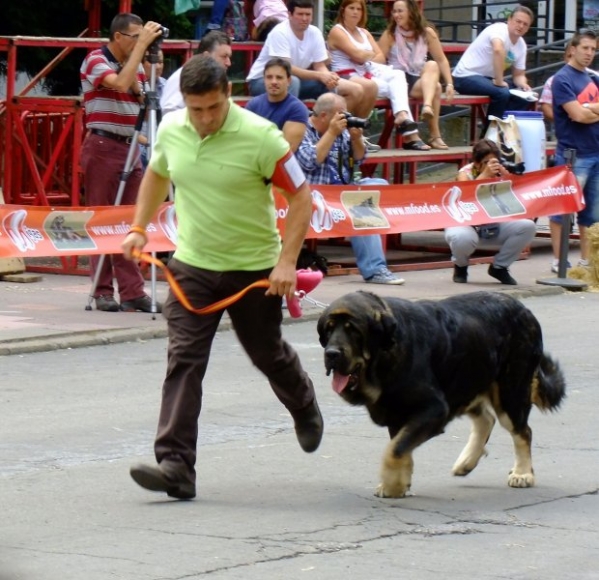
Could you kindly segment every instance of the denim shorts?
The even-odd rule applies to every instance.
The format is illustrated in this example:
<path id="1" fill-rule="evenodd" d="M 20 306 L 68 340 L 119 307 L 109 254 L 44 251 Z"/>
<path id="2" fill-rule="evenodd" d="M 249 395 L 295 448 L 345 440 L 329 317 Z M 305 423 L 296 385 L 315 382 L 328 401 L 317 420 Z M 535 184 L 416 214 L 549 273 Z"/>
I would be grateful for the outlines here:
<path id="1" fill-rule="evenodd" d="M 577 157 L 573 166 L 573 172 L 583 190 L 583 195 L 585 203 L 585 207 L 577 214 L 577 222 L 579 226 L 588 227 L 599 221 L 599 153 L 591 157 Z M 565 165 L 566 162 L 562 153 L 556 153 L 556 165 Z M 559 224 L 562 220 L 562 216 L 552 216 L 550 220 Z"/>

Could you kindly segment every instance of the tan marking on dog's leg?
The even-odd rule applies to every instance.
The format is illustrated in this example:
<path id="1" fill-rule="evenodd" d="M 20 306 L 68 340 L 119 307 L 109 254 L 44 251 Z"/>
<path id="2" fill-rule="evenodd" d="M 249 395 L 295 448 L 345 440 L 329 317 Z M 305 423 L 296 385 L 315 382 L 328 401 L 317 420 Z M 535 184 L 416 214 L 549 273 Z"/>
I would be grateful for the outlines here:
<path id="1" fill-rule="evenodd" d="M 527 434 L 519 434 L 514 432 L 512 422 L 505 413 L 500 413 L 498 417 L 500 423 L 512 436 L 514 446 L 515 458 L 515 464 L 509 474 L 508 481 L 508 487 L 525 488 L 534 486 L 535 482 L 534 473 L 532 465 L 531 446 L 532 434 L 529 427 Z"/>
<path id="2" fill-rule="evenodd" d="M 412 454 L 408 453 L 398 457 L 394 455 L 393 450 L 395 446 L 395 439 L 390 441 L 384 455 L 381 470 L 381 482 L 375 492 L 375 496 L 383 498 L 400 498 L 404 497 L 411 487 L 411 481 L 413 470 L 413 461 Z"/>
<path id="3" fill-rule="evenodd" d="M 468 414 L 472 422 L 471 432 L 467 443 L 455 463 L 452 469 L 452 473 L 456 476 L 464 476 L 469 474 L 476 467 L 482 456 L 486 454 L 485 447 L 495 423 L 495 418 L 489 408 L 487 403 L 483 401 L 480 406 L 480 413 L 475 414 L 471 413 Z"/>

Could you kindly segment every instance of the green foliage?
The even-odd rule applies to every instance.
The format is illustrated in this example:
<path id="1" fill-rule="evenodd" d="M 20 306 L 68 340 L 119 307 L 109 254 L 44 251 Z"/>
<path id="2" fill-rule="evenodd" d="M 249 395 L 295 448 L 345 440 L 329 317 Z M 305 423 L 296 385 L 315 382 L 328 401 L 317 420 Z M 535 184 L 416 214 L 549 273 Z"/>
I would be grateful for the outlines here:
<path id="1" fill-rule="evenodd" d="M 0 36 L 39 36 L 72 38 L 81 34 L 88 26 L 88 14 L 84 7 L 84 0 L 18 0 L 1 0 L 0 5 Z M 189 17 L 185 15 L 175 16 L 173 0 L 133 0 L 132 11 L 145 20 L 155 20 L 169 28 L 171 38 L 193 38 L 194 27 Z M 85 50 L 75 50 L 45 78 L 44 86 L 52 95 L 69 95 L 78 94 L 80 90 L 79 68 L 85 55 Z M 19 48 L 17 65 L 21 71 L 34 75 L 59 53 L 60 49 L 41 49 Z M 107 36 L 111 20 L 118 13 L 119 5 L 118 0 L 103 0 L 101 8 L 101 28 L 102 36 Z M 0 53 L 0 73 L 6 70 L 5 54 Z"/>

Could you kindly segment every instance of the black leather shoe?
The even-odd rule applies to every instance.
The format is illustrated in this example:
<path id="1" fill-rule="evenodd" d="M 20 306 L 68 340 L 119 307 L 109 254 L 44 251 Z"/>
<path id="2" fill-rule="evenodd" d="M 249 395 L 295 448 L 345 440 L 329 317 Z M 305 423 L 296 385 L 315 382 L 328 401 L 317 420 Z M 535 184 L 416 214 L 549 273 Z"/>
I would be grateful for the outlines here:
<path id="1" fill-rule="evenodd" d="M 193 499 L 196 495 L 195 483 L 186 478 L 181 474 L 177 474 L 175 470 L 167 470 L 160 465 L 154 466 L 140 464 L 130 468 L 130 475 L 135 482 L 142 487 L 150 491 L 164 492 L 170 497 L 181 499 Z"/>
<path id="2" fill-rule="evenodd" d="M 318 448 L 322 438 L 323 432 L 323 419 L 315 398 L 312 403 L 303 409 L 292 413 L 297 438 L 300 445 L 303 450 L 308 453 L 314 452 Z"/>
<path id="3" fill-rule="evenodd" d="M 467 283 L 468 279 L 468 266 L 461 267 L 454 264 L 453 283 Z"/>
<path id="4" fill-rule="evenodd" d="M 510 285 L 517 285 L 517 281 L 511 276 L 507 268 L 502 268 L 496 267 L 491 264 L 488 270 L 488 274 L 498 280 L 503 284 Z"/>

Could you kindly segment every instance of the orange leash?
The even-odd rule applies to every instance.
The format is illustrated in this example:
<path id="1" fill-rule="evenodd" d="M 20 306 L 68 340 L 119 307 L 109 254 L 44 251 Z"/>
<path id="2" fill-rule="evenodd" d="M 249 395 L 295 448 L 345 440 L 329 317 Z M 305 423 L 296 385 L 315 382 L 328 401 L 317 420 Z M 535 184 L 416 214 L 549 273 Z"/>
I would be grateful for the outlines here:
<path id="1" fill-rule="evenodd" d="M 235 294 L 203 308 L 194 308 L 181 288 L 179 284 L 170 271 L 161 261 L 149 254 L 140 252 L 137 250 L 133 250 L 133 256 L 137 259 L 154 265 L 162 269 L 172 291 L 182 305 L 188 310 L 199 315 L 204 315 L 213 313 L 226 308 L 244 296 L 250 290 L 256 288 L 268 288 L 270 284 L 267 279 L 259 280 L 254 282 Z"/>

